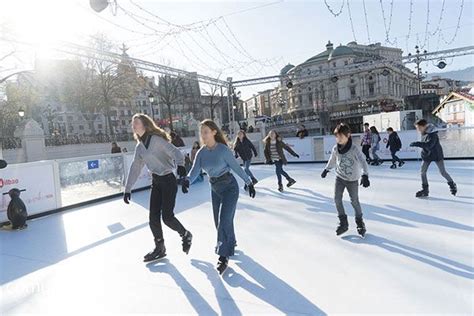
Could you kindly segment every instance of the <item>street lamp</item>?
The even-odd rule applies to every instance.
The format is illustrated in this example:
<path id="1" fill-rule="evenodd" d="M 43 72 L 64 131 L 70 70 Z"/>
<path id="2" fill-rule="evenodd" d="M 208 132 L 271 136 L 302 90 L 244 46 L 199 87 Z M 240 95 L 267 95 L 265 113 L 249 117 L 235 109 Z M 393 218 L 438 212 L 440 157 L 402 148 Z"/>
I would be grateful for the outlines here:
<path id="1" fill-rule="evenodd" d="M 23 108 L 20 108 L 18 111 L 18 116 L 19 114 L 20 118 L 23 118 L 25 115 L 25 110 L 24 112 Z"/>
<path id="2" fill-rule="evenodd" d="M 153 107 L 154 101 L 154 96 L 150 91 L 150 95 L 149 93 L 148 97 L 150 104 L 150 109 L 151 115 L 154 121 L 154 111 Z"/>

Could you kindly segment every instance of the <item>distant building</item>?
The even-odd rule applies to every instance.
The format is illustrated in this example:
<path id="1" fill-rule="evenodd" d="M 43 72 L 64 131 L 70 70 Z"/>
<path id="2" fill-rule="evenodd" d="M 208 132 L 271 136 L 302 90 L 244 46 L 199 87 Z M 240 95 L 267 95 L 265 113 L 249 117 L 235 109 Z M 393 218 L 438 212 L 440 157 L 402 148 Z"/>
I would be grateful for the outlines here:
<path id="1" fill-rule="evenodd" d="M 429 80 L 423 81 L 421 85 L 422 89 L 422 94 L 430 93 L 434 93 L 439 96 L 443 96 L 447 95 L 451 92 L 460 90 L 465 83 L 461 81 L 446 78 L 442 78 L 439 76 L 434 76 Z"/>
<path id="2" fill-rule="evenodd" d="M 364 115 L 368 114 L 394 110 L 402 107 L 404 96 L 415 94 L 417 90 L 416 74 L 402 64 L 402 49 L 386 47 L 379 43 L 367 45 L 363 45 L 352 42 L 334 48 L 332 43 L 328 42 L 326 50 L 310 58 L 303 63 L 296 66 L 288 65 L 281 70 L 282 79 L 279 86 L 271 92 L 271 103 L 272 115 L 279 115 L 296 118 L 317 115 L 326 115 L 328 119 L 323 128 L 327 131 L 341 121 L 348 123 L 354 131 L 359 131 L 362 126 Z"/>
<path id="3" fill-rule="evenodd" d="M 257 116 L 272 116 L 271 100 L 271 96 L 274 89 L 269 89 L 264 91 L 259 92 L 244 102 L 244 117 L 247 118 L 252 115 Z"/>
<path id="4" fill-rule="evenodd" d="M 458 126 L 474 126 L 474 95 L 468 93 L 460 92 L 451 92 L 448 96 L 444 98 L 440 104 L 431 112 L 449 126 L 447 127 Z"/>

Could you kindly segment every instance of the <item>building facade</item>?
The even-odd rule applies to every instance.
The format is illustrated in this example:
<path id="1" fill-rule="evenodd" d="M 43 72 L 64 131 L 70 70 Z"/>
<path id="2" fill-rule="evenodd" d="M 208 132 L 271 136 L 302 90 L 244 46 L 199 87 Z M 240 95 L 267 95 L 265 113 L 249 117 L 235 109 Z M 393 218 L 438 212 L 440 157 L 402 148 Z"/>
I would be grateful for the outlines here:
<path id="1" fill-rule="evenodd" d="M 440 104 L 433 110 L 433 115 L 437 116 L 441 120 L 449 127 L 474 126 L 474 95 L 469 93 L 461 92 L 451 92 L 448 96 L 444 98 Z"/>
<path id="2" fill-rule="evenodd" d="M 328 42 L 326 50 L 310 58 L 301 64 L 294 67 L 287 65 L 281 70 L 282 79 L 279 86 L 273 90 L 270 97 L 272 114 L 294 117 L 304 117 L 314 115 L 327 117 L 324 128 L 326 132 L 342 120 L 347 123 L 356 131 L 360 131 L 363 121 L 363 116 L 367 114 L 394 110 L 402 107 L 404 96 L 415 94 L 417 90 L 416 74 L 402 64 L 402 50 L 383 46 L 379 43 L 367 45 L 362 45 L 352 42 L 335 48 L 332 43 Z"/>

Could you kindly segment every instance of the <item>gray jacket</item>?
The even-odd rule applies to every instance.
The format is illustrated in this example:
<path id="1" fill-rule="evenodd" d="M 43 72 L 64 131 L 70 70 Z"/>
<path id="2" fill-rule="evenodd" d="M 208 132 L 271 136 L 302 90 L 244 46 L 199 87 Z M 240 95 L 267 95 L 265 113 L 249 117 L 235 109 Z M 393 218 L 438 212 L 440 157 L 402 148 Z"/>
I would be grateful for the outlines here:
<path id="1" fill-rule="evenodd" d="M 125 192 L 130 193 L 132 188 L 139 176 L 145 164 L 151 173 L 161 176 L 173 173 L 177 165 L 184 166 L 184 156 L 179 149 L 163 138 L 157 135 L 152 135 L 150 141 L 148 148 L 147 149 L 141 140 L 136 145 L 134 158 L 130 168 L 125 187 Z"/>
<path id="2" fill-rule="evenodd" d="M 363 175 L 368 175 L 368 165 L 364 156 L 359 148 L 351 142 L 350 147 L 345 153 L 341 153 L 338 149 L 337 145 L 334 146 L 332 151 L 331 156 L 326 166 L 327 171 L 335 168 L 336 176 L 344 180 L 349 181 L 356 181 L 360 179 L 361 175 L 361 170 Z"/>

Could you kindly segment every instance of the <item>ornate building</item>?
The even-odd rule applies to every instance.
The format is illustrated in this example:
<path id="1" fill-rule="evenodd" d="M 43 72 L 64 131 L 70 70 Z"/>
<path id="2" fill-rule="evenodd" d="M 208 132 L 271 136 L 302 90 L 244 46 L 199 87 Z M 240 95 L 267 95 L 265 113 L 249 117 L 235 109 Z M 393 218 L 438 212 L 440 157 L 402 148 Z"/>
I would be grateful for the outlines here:
<path id="1" fill-rule="evenodd" d="M 314 116 L 319 117 L 320 123 L 326 131 L 341 121 L 348 123 L 356 131 L 360 130 L 364 114 L 388 111 L 402 107 L 404 97 L 416 93 L 417 86 L 416 75 L 402 63 L 402 50 L 397 48 L 385 47 L 379 43 L 367 45 L 362 45 L 352 42 L 334 48 L 332 43 L 328 42 L 326 50 L 310 58 L 298 66 L 287 65 L 281 71 L 282 78 L 279 87 L 275 88 L 271 94 L 271 101 L 272 115 L 280 115 L 293 118 L 297 117 Z"/>

